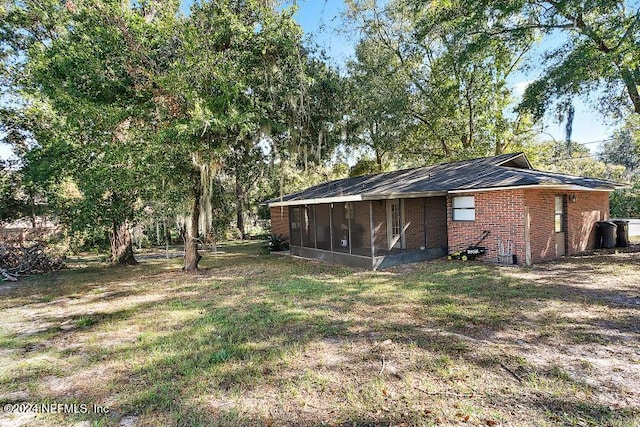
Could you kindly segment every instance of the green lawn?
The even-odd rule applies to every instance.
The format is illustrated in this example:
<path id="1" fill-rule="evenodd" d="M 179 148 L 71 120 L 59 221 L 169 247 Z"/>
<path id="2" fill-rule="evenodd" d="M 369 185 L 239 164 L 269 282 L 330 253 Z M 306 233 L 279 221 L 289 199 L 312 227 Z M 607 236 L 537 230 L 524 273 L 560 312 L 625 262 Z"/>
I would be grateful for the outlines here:
<path id="1" fill-rule="evenodd" d="M 640 425 L 640 253 L 576 258 L 526 269 L 440 261 L 404 266 L 381 272 L 369 272 L 264 253 L 259 243 L 224 245 L 220 254 L 205 254 L 198 274 L 180 272 L 180 259 L 144 261 L 137 267 L 110 268 L 90 259 L 71 260 L 74 269 L 0 285 L 0 404 L 40 403 L 95 404 L 109 408 L 109 414 L 64 414 L 0 413 L 0 425 L 239 425 Z"/>

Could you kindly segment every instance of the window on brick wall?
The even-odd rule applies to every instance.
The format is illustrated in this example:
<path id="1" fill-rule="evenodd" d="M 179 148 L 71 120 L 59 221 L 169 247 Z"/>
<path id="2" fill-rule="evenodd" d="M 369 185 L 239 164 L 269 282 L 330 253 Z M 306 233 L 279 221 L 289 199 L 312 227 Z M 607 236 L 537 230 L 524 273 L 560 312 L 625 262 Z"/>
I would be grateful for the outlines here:
<path id="1" fill-rule="evenodd" d="M 454 196 L 452 200 L 453 208 L 453 221 L 475 221 L 475 196 Z"/>

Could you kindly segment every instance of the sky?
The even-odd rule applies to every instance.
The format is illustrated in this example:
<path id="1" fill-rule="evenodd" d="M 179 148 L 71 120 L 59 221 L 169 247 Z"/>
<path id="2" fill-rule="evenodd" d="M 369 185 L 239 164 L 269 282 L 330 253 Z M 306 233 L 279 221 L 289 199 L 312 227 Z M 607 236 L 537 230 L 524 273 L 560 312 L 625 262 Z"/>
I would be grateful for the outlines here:
<path id="1" fill-rule="evenodd" d="M 316 45 L 321 49 L 325 50 L 334 66 L 344 70 L 346 61 L 354 55 L 354 47 L 357 42 L 357 34 L 349 33 L 342 22 L 342 13 L 345 7 L 344 0 L 297 0 L 298 9 L 294 17 L 304 30 L 305 40 Z M 584 145 L 593 151 L 598 148 L 599 142 L 609 138 L 618 125 L 614 123 L 605 123 L 603 116 L 598 112 L 591 108 L 582 100 L 575 100 L 575 113 L 572 140 Z M 550 116 L 544 120 L 543 128 L 545 133 L 540 135 L 540 139 L 554 139 L 558 141 L 565 140 L 564 124 L 558 124 Z M 521 94 L 528 83 L 534 78 L 520 73 L 509 81 L 516 95 Z M 5 158 L 9 156 L 10 150 L 8 146 L 0 143 L 0 158 Z M 187 0 L 182 4 L 186 9 L 193 0 Z"/>

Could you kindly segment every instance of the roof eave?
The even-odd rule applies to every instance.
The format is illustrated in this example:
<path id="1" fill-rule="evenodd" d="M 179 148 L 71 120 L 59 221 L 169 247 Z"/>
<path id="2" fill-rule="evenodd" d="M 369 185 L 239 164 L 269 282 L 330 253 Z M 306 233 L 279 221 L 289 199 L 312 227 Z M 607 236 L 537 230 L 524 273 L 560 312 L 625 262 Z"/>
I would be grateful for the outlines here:
<path id="1" fill-rule="evenodd" d="M 362 201 L 362 195 L 358 194 L 359 195 L 340 196 L 324 198 L 308 199 L 293 200 L 272 202 L 267 204 L 270 207 L 276 207 L 298 205 L 320 204 L 329 203 L 336 203 L 358 201 Z"/>
<path id="2" fill-rule="evenodd" d="M 447 190 L 442 190 L 440 191 L 412 192 L 376 193 L 362 194 L 345 196 L 341 196 L 322 198 L 279 201 L 268 203 L 268 207 L 275 207 L 299 205 L 306 205 L 363 201 L 386 200 L 392 199 L 430 197 L 443 196 L 447 196 Z"/>
<path id="3" fill-rule="evenodd" d="M 491 187 L 484 187 L 452 190 L 447 193 L 449 194 L 459 194 L 479 192 L 508 190 L 519 189 L 549 189 L 554 190 L 577 191 L 602 191 L 611 192 L 621 188 L 629 188 L 627 187 L 594 187 L 594 188 L 571 184 L 532 184 L 530 185 L 509 186 Z"/>
<path id="4" fill-rule="evenodd" d="M 411 198 L 429 197 L 446 196 L 448 192 L 445 190 L 438 191 L 411 192 L 377 193 L 364 194 L 362 200 L 386 200 L 390 199 Z"/>
<path id="5" fill-rule="evenodd" d="M 533 168 L 527 157 L 525 153 L 521 152 L 514 155 L 514 156 L 496 164 L 496 166 L 502 166 L 502 165 L 511 161 L 519 161 L 524 160 L 524 164 L 526 165 L 526 169 L 528 169 L 532 170 Z"/>

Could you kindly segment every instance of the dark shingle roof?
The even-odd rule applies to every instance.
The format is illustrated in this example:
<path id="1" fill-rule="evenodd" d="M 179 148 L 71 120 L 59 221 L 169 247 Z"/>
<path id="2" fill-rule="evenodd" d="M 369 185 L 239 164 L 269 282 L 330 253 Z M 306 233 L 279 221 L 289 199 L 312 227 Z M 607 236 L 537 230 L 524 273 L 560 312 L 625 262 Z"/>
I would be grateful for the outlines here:
<path id="1" fill-rule="evenodd" d="M 622 186 L 618 183 L 605 180 L 552 173 L 532 169 L 523 152 L 442 164 L 372 175 L 349 178 L 323 183 L 292 194 L 265 202 L 270 204 L 279 202 L 314 201 L 319 204 L 321 199 L 355 196 L 362 196 L 364 200 L 412 194 L 436 195 L 458 190 L 489 189 L 493 188 L 538 185 L 579 186 L 588 189 L 612 190 Z"/>

